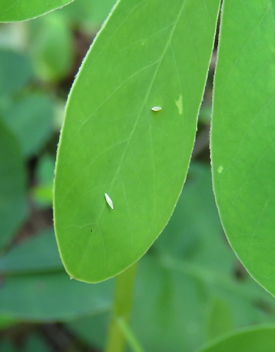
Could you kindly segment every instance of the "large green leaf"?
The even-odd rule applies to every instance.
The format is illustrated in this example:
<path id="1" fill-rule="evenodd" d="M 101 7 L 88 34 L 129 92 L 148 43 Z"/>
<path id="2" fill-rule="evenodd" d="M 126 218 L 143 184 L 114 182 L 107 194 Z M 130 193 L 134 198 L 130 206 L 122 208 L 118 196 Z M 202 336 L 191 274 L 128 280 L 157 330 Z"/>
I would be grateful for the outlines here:
<path id="1" fill-rule="evenodd" d="M 89 282 L 101 281 L 119 273 L 141 257 L 164 228 L 172 213 L 185 179 L 196 130 L 196 121 L 208 70 L 219 7 L 219 0 L 212 0 L 202 5 L 200 0 L 177 0 L 170 2 L 163 0 L 133 1 L 121 0 L 97 38 L 84 62 L 70 95 L 60 142 L 56 171 L 54 215 L 58 245 L 66 270 L 75 278 Z M 105 192 L 111 197 L 114 205 L 113 211 L 104 199 Z M 162 106 L 162 111 L 151 111 L 154 106 Z"/>
<path id="2" fill-rule="evenodd" d="M 22 154 L 16 138 L 0 119 L 0 201 L 0 247 L 6 244 L 10 238 L 14 233 L 27 215 L 26 192 L 26 171 L 24 167 L 24 162 Z"/>
<path id="3" fill-rule="evenodd" d="M 223 338 L 196 352 L 233 352 L 273 352 L 275 347 L 275 326 L 266 326 L 236 333 Z"/>
<path id="4" fill-rule="evenodd" d="M 39 16 L 55 9 L 63 6 L 73 1 L 74 0 L 52 0 L 48 1 L 42 0 L 1 0 L 0 5 L 0 22 L 9 22 L 20 21 L 30 19 Z"/>
<path id="5" fill-rule="evenodd" d="M 274 137 L 275 121 L 274 116 L 275 104 L 274 95 L 275 67 L 274 62 L 275 34 L 275 2 L 269 0 L 253 1 L 242 3 L 236 0 L 225 0 L 223 9 L 219 51 L 215 83 L 213 121 L 211 143 L 212 152 L 214 187 L 218 206 L 223 224 L 229 240 L 236 253 L 252 276 L 270 292 L 275 295 L 275 282 L 274 278 L 275 270 L 275 201 L 274 190 L 275 178 Z"/>

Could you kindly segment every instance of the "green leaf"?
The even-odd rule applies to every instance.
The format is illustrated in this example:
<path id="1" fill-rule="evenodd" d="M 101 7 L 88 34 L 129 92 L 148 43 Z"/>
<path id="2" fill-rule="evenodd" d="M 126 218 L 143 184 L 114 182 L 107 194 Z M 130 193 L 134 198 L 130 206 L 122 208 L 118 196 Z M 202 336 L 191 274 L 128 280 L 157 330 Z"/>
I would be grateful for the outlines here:
<path id="1" fill-rule="evenodd" d="M 208 339 L 210 340 L 229 332 L 234 329 L 233 328 L 233 324 L 232 317 L 231 308 L 227 302 L 226 301 L 219 298 L 214 299 L 214 300 L 210 310 L 208 325 Z"/>
<path id="2" fill-rule="evenodd" d="M 75 334 L 76 334 L 84 341 L 91 344 L 99 349 L 103 349 L 106 343 L 107 334 L 107 330 L 109 326 L 110 316 L 110 311 L 98 314 L 95 314 L 91 316 L 81 318 L 67 323 L 66 326 Z"/>
<path id="3" fill-rule="evenodd" d="M 19 100 L 11 106 L 8 110 L 3 113 L 4 120 L 17 136 L 21 144 L 24 154 L 28 156 L 38 153 L 49 137 L 53 127 L 53 116 L 54 110 L 53 101 L 50 96 L 43 94 L 32 94 Z"/>
<path id="4" fill-rule="evenodd" d="M 37 164 L 36 173 L 36 181 L 40 184 L 48 185 L 52 185 L 52 184 L 54 177 L 54 165 L 55 161 L 53 157 L 52 156 L 48 154 L 44 154 L 44 155 L 40 157 Z"/>
<path id="5" fill-rule="evenodd" d="M 74 280 L 70 280 L 67 274 L 62 272 L 57 273 L 11 276 L 6 277 L 3 281 L 0 290 L 0 314 L 12 318 L 31 321 L 61 321 L 74 319 L 91 314 L 96 314 L 110 309 L 112 293 L 112 280 L 96 285 L 88 285 Z"/>
<path id="6" fill-rule="evenodd" d="M 67 20 L 59 13 L 53 13 L 49 15 L 36 20 L 30 23 L 31 35 L 31 50 L 35 72 L 37 77 L 47 81 L 56 81 L 67 76 L 73 66 L 73 36 L 71 28 L 70 28 Z"/>
<path id="7" fill-rule="evenodd" d="M 21 350 L 24 352 L 38 352 L 36 351 L 43 352 L 51 352 L 52 350 L 47 344 L 44 338 L 41 336 L 37 334 L 32 334 L 28 339 L 23 349 Z"/>
<path id="8" fill-rule="evenodd" d="M 202 345 L 206 340 L 208 329 L 205 312 L 209 309 L 215 296 L 227 301 L 232 315 L 235 328 L 253 324 L 263 321 L 256 303 L 265 292 L 261 293 L 252 290 L 244 284 L 237 283 L 225 275 L 201 265 L 194 264 L 181 260 L 163 257 L 157 258 L 147 255 L 139 263 L 139 269 L 136 285 L 135 299 L 131 319 L 133 331 L 146 351 L 185 351 L 190 352 Z M 272 305 L 268 321 L 274 321 L 274 305 Z"/>
<path id="9" fill-rule="evenodd" d="M 94 26 L 99 26 L 105 20 L 107 16 L 110 12 L 116 1 L 114 0 L 107 0 L 103 1 L 99 0 L 94 0 L 91 2 L 92 6 L 92 18 Z M 88 2 L 90 2 L 86 0 L 86 4 Z"/>
<path id="10" fill-rule="evenodd" d="M 37 204 L 43 208 L 50 207 L 52 206 L 53 190 L 54 169 L 55 159 L 50 155 L 46 154 L 39 158 L 36 170 L 36 178 L 37 184 L 33 187 L 32 191 L 32 195 L 34 198 Z"/>
<path id="11" fill-rule="evenodd" d="M 32 195 L 34 199 L 36 202 L 37 206 L 43 209 L 44 208 L 48 208 L 52 206 L 53 191 L 52 186 L 53 185 L 42 185 L 38 186 L 35 186 L 32 190 Z"/>
<path id="12" fill-rule="evenodd" d="M 62 266 L 59 255 L 58 253 L 53 230 L 49 230 L 17 246 L 12 248 L 7 254 L 0 258 L 0 274 L 12 274 L 36 272 L 42 272 L 56 270 L 61 270 Z"/>
<path id="13" fill-rule="evenodd" d="M 205 341 L 204 320 L 204 310 L 207 299 L 207 291 L 201 281 L 180 272 L 180 270 L 175 270 L 162 265 L 160 261 L 156 260 L 147 254 L 139 263 L 136 285 L 135 299 L 133 303 L 133 307 L 131 321 L 133 330 L 145 351 L 157 351 L 161 352 L 170 351 L 182 351 L 191 352 Z"/>
<path id="14" fill-rule="evenodd" d="M 121 0 L 95 41 L 84 62 L 69 98 L 64 126 L 61 134 L 56 171 L 54 211 L 57 239 L 63 262 L 69 274 L 77 279 L 89 282 L 97 282 L 116 275 L 136 261 L 144 254 L 166 225 L 178 199 L 187 171 L 196 131 L 196 122 L 208 70 L 219 7 L 219 0 L 210 0 L 202 7 L 200 1 L 189 0 L 168 2 L 164 0 L 134 1 Z M 111 197 L 114 205 L 113 211 L 104 199 L 105 192 Z M 150 109 L 155 106 L 162 106 L 162 111 L 155 112 Z"/>
<path id="15" fill-rule="evenodd" d="M 53 0 L 49 1 L 41 0 L 1 0 L 0 7 L 0 22 L 8 22 L 21 21 L 37 17 L 58 8 L 62 7 L 67 4 L 68 4 L 74 0 Z"/>
<path id="16" fill-rule="evenodd" d="M 275 67 L 274 62 L 274 33 L 275 29 L 274 20 L 274 3 L 269 0 L 253 1 L 245 4 L 235 0 L 225 1 L 223 9 L 219 51 L 215 82 L 213 121 L 211 141 L 214 187 L 221 218 L 230 243 L 237 255 L 251 275 L 271 293 L 275 294 L 274 268 L 275 248 L 275 238 L 274 234 L 275 222 L 274 214 L 275 210 L 274 183 L 275 179 L 274 142 L 274 132 L 275 126 L 274 111 L 275 107 L 274 94 Z"/>
<path id="17" fill-rule="evenodd" d="M 8 318 L 4 316 L 0 316 L 0 331 L 17 324 L 18 322 L 17 320 L 10 318 Z"/>
<path id="18" fill-rule="evenodd" d="M 211 106 L 207 104 L 203 104 L 200 110 L 199 118 L 199 122 L 206 125 L 209 125 L 211 120 Z"/>
<path id="19" fill-rule="evenodd" d="M 0 119 L 0 201 L 0 247 L 5 246 L 10 238 L 18 228 L 25 218 L 27 214 L 26 193 L 26 170 L 25 170 L 23 157 L 17 141 L 15 137 Z"/>
<path id="20" fill-rule="evenodd" d="M 30 59 L 26 56 L 9 50 L 0 49 L 0 97 L 14 94 L 23 88 L 29 81 L 32 75 L 32 67 Z M 0 12 L 1 15 L 1 9 Z"/>
<path id="21" fill-rule="evenodd" d="M 69 6 L 65 7 L 61 14 L 66 16 L 69 20 L 81 27 L 85 32 L 89 31 L 94 33 L 106 18 L 110 12 L 116 1 L 117 0 L 103 0 L 105 1 L 99 0 L 78 0 L 74 2 Z"/>
<path id="22" fill-rule="evenodd" d="M 233 352 L 273 352 L 275 344 L 275 326 L 268 326 L 264 327 L 256 328 L 232 334 L 208 345 L 196 352 Z"/>
<path id="23" fill-rule="evenodd" d="M 17 350 L 15 346 L 9 341 L 7 341 L 4 339 L 3 339 L 0 344 L 1 351 L 4 352 L 17 352 Z"/>
<path id="24" fill-rule="evenodd" d="M 186 184 L 180 197 L 172 217 L 162 234 L 155 243 L 155 247 L 161 254 L 172 257 L 186 260 L 208 267 L 225 274 L 231 275 L 233 266 L 236 259 L 229 247 L 225 245 L 225 240 L 217 210 L 212 189 L 210 167 L 202 164 L 193 162 L 191 163 Z"/>

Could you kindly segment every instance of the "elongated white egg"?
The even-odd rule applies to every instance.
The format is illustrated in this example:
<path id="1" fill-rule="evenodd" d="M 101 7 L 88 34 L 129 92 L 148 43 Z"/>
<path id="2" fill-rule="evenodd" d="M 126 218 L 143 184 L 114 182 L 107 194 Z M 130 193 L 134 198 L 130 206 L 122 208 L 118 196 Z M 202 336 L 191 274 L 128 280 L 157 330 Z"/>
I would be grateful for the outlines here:
<path id="1" fill-rule="evenodd" d="M 113 202 L 109 195 L 106 193 L 104 194 L 106 201 L 112 210 L 113 208 L 114 210 Z"/>
<path id="2" fill-rule="evenodd" d="M 151 110 L 157 112 L 162 110 L 162 107 L 158 106 L 155 106 L 151 108 Z"/>

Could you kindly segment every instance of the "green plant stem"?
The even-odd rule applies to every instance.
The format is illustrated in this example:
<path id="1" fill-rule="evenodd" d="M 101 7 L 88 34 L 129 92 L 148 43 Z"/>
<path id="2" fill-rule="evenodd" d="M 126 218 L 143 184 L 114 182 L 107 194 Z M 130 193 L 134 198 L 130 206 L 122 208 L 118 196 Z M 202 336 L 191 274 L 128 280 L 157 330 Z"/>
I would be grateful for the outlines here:
<path id="1" fill-rule="evenodd" d="M 143 348 L 140 345 L 138 341 L 134 335 L 133 332 L 127 323 L 121 318 L 120 317 L 117 321 L 122 332 L 123 332 L 126 339 L 126 340 L 131 348 L 132 351 L 135 352 L 144 352 Z"/>
<path id="2" fill-rule="evenodd" d="M 116 277 L 115 290 L 114 295 L 113 306 L 113 310 L 110 324 L 107 339 L 107 343 L 106 347 L 105 352 L 123 352 L 125 348 L 127 335 L 126 337 L 124 330 L 121 327 L 121 320 L 126 327 L 129 321 L 132 303 L 133 291 L 137 264 L 134 264 Z"/>

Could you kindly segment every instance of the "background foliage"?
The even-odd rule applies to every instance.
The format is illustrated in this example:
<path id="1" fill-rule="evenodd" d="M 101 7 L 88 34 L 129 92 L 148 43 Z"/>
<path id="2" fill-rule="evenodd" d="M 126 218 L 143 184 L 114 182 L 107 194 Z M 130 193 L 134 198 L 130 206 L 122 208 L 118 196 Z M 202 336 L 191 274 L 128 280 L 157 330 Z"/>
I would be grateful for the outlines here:
<path id="1" fill-rule="evenodd" d="M 4 352 L 17 351 L 100 351 L 104 346 L 112 302 L 113 280 L 89 285 L 69 279 L 63 268 L 58 254 L 52 226 L 52 188 L 56 148 L 67 94 L 81 61 L 101 24 L 109 12 L 114 1 L 78 0 L 63 9 L 28 22 L 0 25 L 0 221 L 0 271 L 1 275 L 0 298 L 0 350 Z M 228 332 L 226 346 L 235 349 L 236 343 L 240 346 L 240 340 L 229 334 L 236 329 L 275 323 L 275 300 L 250 278 L 230 248 L 224 235 L 213 196 L 210 173 L 208 143 L 213 71 L 216 51 L 215 47 L 202 107 L 200 111 L 197 138 L 185 187 L 170 221 L 162 234 L 139 263 L 134 295 L 131 328 L 145 351 L 194 351 L 208 342 L 205 351 L 214 352 L 226 348 L 212 340 Z M 273 328 L 264 328 L 255 333 L 262 349 L 273 345 Z M 251 352 L 252 335 L 245 332 L 241 337 L 241 342 Z M 233 102 L 233 111 L 237 103 Z"/>

